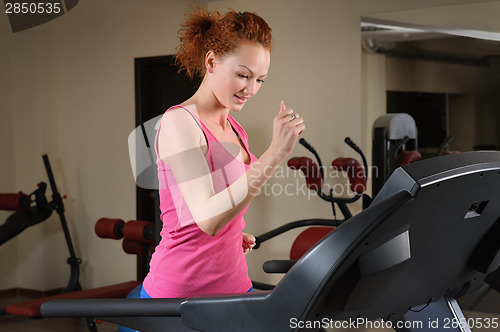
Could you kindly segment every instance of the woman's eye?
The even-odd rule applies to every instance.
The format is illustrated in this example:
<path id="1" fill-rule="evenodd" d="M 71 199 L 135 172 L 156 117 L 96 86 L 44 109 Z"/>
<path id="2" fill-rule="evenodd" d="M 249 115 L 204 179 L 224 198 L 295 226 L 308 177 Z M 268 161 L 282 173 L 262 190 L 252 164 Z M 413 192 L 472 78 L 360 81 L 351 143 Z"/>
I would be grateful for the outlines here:
<path id="1" fill-rule="evenodd" d="M 256 80 L 260 83 L 264 83 L 265 81 L 261 79 Z"/>
<path id="2" fill-rule="evenodd" d="M 238 73 L 238 77 L 248 79 L 248 76 L 247 75 L 239 74 Z"/>

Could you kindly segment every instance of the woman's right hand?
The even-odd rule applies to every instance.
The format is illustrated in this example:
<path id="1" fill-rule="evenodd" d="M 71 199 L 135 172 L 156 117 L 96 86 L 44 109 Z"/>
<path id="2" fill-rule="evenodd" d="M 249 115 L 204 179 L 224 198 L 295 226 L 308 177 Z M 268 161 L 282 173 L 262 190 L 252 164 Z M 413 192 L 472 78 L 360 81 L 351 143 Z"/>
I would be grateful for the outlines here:
<path id="1" fill-rule="evenodd" d="M 274 156 L 284 160 L 292 151 L 297 141 L 299 135 L 305 130 L 305 126 L 303 118 L 302 118 L 290 108 L 287 108 L 282 100 L 280 107 L 280 111 L 273 121 L 273 135 L 270 147 L 271 152 Z"/>

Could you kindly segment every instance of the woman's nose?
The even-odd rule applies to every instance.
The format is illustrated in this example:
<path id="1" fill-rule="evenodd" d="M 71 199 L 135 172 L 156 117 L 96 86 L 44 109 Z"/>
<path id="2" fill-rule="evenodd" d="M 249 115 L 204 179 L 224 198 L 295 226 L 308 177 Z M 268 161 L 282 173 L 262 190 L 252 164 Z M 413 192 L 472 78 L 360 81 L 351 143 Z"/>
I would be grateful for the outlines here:
<path id="1" fill-rule="evenodd" d="M 252 81 L 248 83 L 245 88 L 244 91 L 247 96 L 251 96 L 255 95 L 255 94 L 258 90 L 256 82 Z"/>

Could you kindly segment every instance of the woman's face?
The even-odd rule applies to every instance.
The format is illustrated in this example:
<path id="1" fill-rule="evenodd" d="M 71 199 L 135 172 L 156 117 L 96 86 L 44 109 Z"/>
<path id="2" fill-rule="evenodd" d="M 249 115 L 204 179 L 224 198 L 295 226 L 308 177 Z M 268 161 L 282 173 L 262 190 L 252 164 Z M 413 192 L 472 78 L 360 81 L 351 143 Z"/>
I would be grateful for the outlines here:
<path id="1" fill-rule="evenodd" d="M 246 101 L 257 93 L 267 75 L 270 64 L 270 52 L 260 45 L 256 43 L 242 42 L 235 52 L 219 57 L 215 56 L 215 64 L 213 70 L 213 77 L 214 81 L 213 90 L 216 98 L 220 104 L 230 110 L 237 111 L 241 110 Z"/>

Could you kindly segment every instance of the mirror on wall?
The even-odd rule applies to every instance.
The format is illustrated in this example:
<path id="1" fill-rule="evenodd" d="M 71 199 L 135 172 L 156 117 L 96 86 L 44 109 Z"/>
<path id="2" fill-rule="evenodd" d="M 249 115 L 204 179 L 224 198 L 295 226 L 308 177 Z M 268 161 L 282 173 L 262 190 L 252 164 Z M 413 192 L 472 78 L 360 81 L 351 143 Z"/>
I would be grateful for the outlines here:
<path id="1" fill-rule="evenodd" d="M 385 57 L 382 65 L 378 62 L 379 70 L 368 70 L 369 75 L 384 73 L 384 78 L 377 81 L 385 84 L 385 89 L 379 92 L 386 105 L 385 109 L 378 112 L 406 112 L 395 100 L 410 102 L 419 96 L 423 98 L 439 96 L 442 106 L 438 112 L 431 108 L 423 108 L 414 103 L 409 107 L 417 118 L 430 120 L 420 122 L 426 128 L 419 128 L 419 136 L 436 131 L 435 124 L 439 121 L 440 136 L 454 135 L 454 139 L 450 145 L 450 149 L 460 151 L 484 149 L 500 149 L 500 132 L 496 127 L 500 120 L 500 22 L 497 18 L 500 13 L 500 1 L 496 1 L 465 3 L 463 0 L 461 4 L 428 7 L 381 11 L 364 14 L 361 20 L 361 32 L 364 53 Z M 432 139 L 427 137 L 420 137 L 419 141 L 424 142 Z"/>

